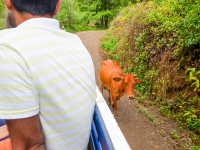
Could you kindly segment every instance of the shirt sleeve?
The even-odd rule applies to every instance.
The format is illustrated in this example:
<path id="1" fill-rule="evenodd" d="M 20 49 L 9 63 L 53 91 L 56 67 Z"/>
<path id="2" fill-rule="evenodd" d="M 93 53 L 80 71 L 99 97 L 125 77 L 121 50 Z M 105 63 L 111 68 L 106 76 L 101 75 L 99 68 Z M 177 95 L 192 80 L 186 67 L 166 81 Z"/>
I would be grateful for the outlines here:
<path id="1" fill-rule="evenodd" d="M 0 44 L 0 119 L 18 119 L 30 117 L 35 115 L 39 113 L 39 98 L 37 92 L 34 87 L 32 83 L 32 79 L 30 71 L 26 62 L 21 54 L 12 48 L 8 45 L 2 44 Z"/>

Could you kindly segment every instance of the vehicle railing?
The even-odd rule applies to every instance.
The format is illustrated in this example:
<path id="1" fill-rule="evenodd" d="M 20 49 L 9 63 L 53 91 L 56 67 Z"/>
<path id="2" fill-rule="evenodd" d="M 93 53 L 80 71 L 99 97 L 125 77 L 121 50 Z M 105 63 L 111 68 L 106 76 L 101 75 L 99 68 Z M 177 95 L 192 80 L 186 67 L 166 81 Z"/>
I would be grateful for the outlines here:
<path id="1" fill-rule="evenodd" d="M 101 93 L 98 88 L 96 89 L 97 95 L 95 109 L 94 116 L 92 124 L 91 140 L 90 138 L 91 143 L 93 143 L 93 149 L 96 150 L 131 150 L 131 149 L 128 144 L 116 121 Z"/>

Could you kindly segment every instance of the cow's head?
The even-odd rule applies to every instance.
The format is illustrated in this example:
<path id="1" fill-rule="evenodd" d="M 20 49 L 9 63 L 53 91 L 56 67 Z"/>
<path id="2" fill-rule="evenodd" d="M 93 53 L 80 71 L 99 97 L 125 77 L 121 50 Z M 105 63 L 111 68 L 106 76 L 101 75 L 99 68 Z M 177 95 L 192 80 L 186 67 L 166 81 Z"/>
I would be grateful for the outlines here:
<path id="1" fill-rule="evenodd" d="M 140 80 L 135 78 L 136 76 L 137 75 L 129 74 L 125 74 L 124 81 L 124 90 L 126 94 L 126 97 L 129 99 L 133 99 L 134 98 L 133 89 L 135 82 L 136 84 L 140 84 L 143 82 Z"/>
<path id="2" fill-rule="evenodd" d="M 113 81 L 115 82 L 112 82 L 112 86 L 113 90 L 112 88 L 113 92 L 119 93 L 117 95 L 120 97 L 122 97 L 124 93 L 124 80 L 125 74 L 122 72 L 118 71 L 114 73 L 113 76 Z"/>
<path id="3" fill-rule="evenodd" d="M 117 81 L 117 85 L 115 82 L 116 85 L 114 86 L 117 86 L 120 90 L 121 92 L 123 88 L 123 90 L 126 94 L 126 97 L 129 99 L 133 99 L 134 97 L 133 91 L 133 87 L 135 83 L 137 84 L 141 84 L 142 82 L 141 80 L 134 78 L 138 75 L 128 74 L 121 73 L 121 75 L 112 79 L 115 81 Z"/>

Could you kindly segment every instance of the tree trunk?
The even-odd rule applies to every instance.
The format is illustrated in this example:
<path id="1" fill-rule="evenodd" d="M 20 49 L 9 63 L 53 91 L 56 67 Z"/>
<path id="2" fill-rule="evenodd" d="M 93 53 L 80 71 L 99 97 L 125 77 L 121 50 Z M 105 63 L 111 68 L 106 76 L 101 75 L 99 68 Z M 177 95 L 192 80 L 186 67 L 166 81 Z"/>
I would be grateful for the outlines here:
<path id="1" fill-rule="evenodd" d="M 105 16 L 105 27 L 108 28 L 108 16 Z"/>

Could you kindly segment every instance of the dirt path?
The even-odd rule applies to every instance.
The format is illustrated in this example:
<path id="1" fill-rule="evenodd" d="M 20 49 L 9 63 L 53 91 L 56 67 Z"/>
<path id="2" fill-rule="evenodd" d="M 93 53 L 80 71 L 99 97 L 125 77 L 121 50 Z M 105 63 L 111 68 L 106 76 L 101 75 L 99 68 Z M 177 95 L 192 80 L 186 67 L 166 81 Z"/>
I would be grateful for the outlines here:
<path id="1" fill-rule="evenodd" d="M 138 110 L 135 106 L 133 101 L 129 100 L 128 101 L 124 95 L 118 102 L 119 108 L 119 118 L 118 123 L 132 150 L 154 150 L 158 149 L 165 150 L 174 150 L 173 144 L 172 144 L 170 140 L 165 138 L 160 134 L 160 130 L 146 119 L 144 118 L 145 116 L 141 113 Z M 82 32 L 76 33 L 81 39 L 83 43 L 86 47 L 91 55 L 94 63 L 96 74 L 96 81 L 98 86 L 100 86 L 100 76 L 99 78 L 101 64 L 102 60 L 99 44 L 100 44 L 100 42 L 99 38 L 104 35 L 105 31 L 84 31 L 86 32 Z M 108 93 L 105 89 L 103 95 L 106 101 L 108 101 Z M 114 110 L 109 106 L 112 112 L 114 113 Z"/>

